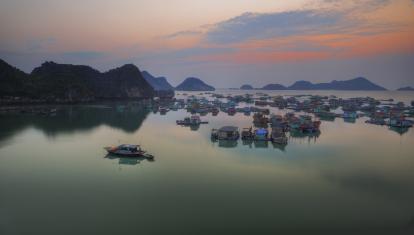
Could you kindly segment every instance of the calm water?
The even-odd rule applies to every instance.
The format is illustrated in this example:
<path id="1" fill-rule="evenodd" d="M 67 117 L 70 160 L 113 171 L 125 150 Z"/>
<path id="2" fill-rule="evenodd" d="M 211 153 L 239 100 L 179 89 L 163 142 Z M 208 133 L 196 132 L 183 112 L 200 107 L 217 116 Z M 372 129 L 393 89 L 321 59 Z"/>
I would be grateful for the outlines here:
<path id="1" fill-rule="evenodd" d="M 322 122 L 320 137 L 291 137 L 286 148 L 260 143 L 211 143 L 209 130 L 226 125 L 250 126 L 252 118 L 239 113 L 232 117 L 221 112 L 216 118 L 208 115 L 201 118 L 210 122 L 196 130 L 175 125 L 175 121 L 189 115 L 183 110 L 170 112 L 165 115 L 155 114 L 138 106 L 130 111 L 119 112 L 110 105 L 62 107 L 54 118 L 29 115 L 0 115 L 0 234 L 240 234 L 309 233 L 339 234 L 395 234 L 412 232 L 414 225 L 414 130 L 401 134 L 385 127 L 365 124 L 362 117 L 354 123 L 347 123 L 338 118 L 333 122 Z M 154 162 L 134 159 L 107 158 L 103 147 L 121 143 L 137 143 L 156 157 Z M 335 92 L 319 92 L 324 95 L 334 94 L 345 97 L 368 96 L 379 98 L 391 98 L 407 102 L 414 100 L 414 93 L 378 92 Z M 236 93 L 241 91 L 220 91 Z"/>

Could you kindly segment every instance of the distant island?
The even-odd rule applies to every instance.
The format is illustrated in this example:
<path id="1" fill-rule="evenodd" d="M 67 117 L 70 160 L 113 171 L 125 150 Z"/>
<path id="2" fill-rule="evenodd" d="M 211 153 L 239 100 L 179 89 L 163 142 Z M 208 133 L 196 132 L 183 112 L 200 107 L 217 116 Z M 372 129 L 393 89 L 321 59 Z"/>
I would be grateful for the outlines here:
<path id="1" fill-rule="evenodd" d="M 103 73 L 88 66 L 83 65 L 61 64 L 53 62 L 46 62 L 41 65 L 28 74 L 12 66 L 0 59 L 0 103 L 6 103 L 12 99 L 18 103 L 60 103 L 83 102 L 106 99 L 133 99 L 150 98 L 155 96 L 164 97 L 174 97 L 174 90 L 181 91 L 215 91 L 214 87 L 205 83 L 199 78 L 191 77 L 187 78 L 175 88 L 169 83 L 165 77 L 156 77 L 146 71 L 141 72 L 138 67 L 132 64 L 127 64 Z M 334 81 L 327 83 L 312 83 L 308 81 L 298 81 L 287 87 L 280 84 L 268 84 L 257 90 L 358 90 L 383 91 L 387 89 L 374 83 L 363 77 L 358 77 L 353 79 L 341 81 Z M 241 90 L 254 90 L 253 85 L 245 84 L 240 87 Z M 397 90 L 400 91 L 414 91 L 413 87 L 404 87 Z"/>
<path id="2" fill-rule="evenodd" d="M 253 90 L 254 89 L 251 85 L 245 84 L 241 86 L 240 89 L 241 90 Z"/>
<path id="3" fill-rule="evenodd" d="M 180 84 L 175 88 L 178 91 L 213 91 L 216 89 L 212 86 L 208 85 L 198 78 L 192 77 L 188 77 L 190 78 L 187 78 Z"/>
<path id="4" fill-rule="evenodd" d="M 414 88 L 409 86 L 405 87 L 403 87 L 396 90 L 398 91 L 414 91 Z"/>
<path id="5" fill-rule="evenodd" d="M 335 80 L 329 83 L 318 83 L 314 84 L 310 82 L 306 81 L 299 81 L 288 87 L 289 90 L 371 90 L 382 91 L 386 90 L 385 88 L 375 84 L 363 77 L 358 77 L 353 79 L 342 81 L 337 81 Z"/>
<path id="6" fill-rule="evenodd" d="M 147 71 L 143 71 L 142 74 L 142 75 L 147 82 L 151 85 L 157 94 L 158 96 L 167 97 L 165 96 L 172 97 L 174 96 L 174 87 L 169 83 L 165 77 L 155 77 Z"/>
<path id="7" fill-rule="evenodd" d="M 284 90 L 288 89 L 284 86 L 279 84 L 269 84 L 264 86 L 260 89 L 263 90 Z"/>
<path id="8" fill-rule="evenodd" d="M 88 66 L 81 65 L 61 64 L 50 62 L 46 62 L 41 65 L 28 74 L 10 65 L 4 61 L 0 59 L 0 97 L 2 101 L 7 100 L 7 97 L 15 97 L 12 99 L 17 99 L 16 102 L 38 103 L 47 102 L 68 103 L 73 102 L 85 102 L 103 99 L 124 99 L 149 98 L 155 95 L 154 89 L 143 77 L 139 69 L 135 65 L 127 64 L 103 73 Z"/>
<path id="9" fill-rule="evenodd" d="M 362 77 L 352 79 L 343 81 L 337 81 L 335 80 L 329 83 L 317 83 L 315 84 L 308 81 L 298 81 L 291 85 L 287 87 L 280 84 L 269 84 L 264 86 L 261 90 L 350 90 L 361 90 L 382 91 L 387 90 L 385 88 L 373 83 L 367 79 Z"/>

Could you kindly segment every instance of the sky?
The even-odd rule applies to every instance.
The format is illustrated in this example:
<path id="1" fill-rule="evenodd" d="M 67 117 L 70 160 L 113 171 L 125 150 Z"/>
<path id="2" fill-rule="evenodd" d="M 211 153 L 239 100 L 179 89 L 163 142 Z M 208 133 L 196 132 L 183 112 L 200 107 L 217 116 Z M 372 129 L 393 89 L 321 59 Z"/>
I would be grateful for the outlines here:
<path id="1" fill-rule="evenodd" d="M 132 63 L 156 76 L 166 76 L 172 85 L 177 85 L 187 77 L 195 76 L 216 87 L 238 87 L 243 84 L 250 84 L 258 88 L 270 83 L 289 85 L 298 80 L 307 80 L 313 82 L 328 82 L 332 80 L 344 80 L 361 76 L 390 89 L 406 86 L 414 86 L 414 0 L 224 0 L 87 0 L 79 1 L 57 0 L 0 0 L 0 58 L 28 73 L 45 61 L 89 65 L 103 72 L 127 63 Z"/>

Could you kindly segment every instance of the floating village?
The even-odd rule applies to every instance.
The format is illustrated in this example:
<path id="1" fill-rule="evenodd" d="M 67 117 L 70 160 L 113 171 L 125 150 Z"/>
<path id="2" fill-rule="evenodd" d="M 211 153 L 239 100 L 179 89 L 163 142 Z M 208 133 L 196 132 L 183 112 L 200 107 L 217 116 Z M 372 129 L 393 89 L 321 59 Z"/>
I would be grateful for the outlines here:
<path id="1" fill-rule="evenodd" d="M 320 137 L 322 122 L 333 121 L 338 117 L 349 123 L 355 123 L 358 118 L 364 118 L 366 125 L 381 125 L 402 135 L 408 131 L 414 124 L 414 100 L 409 104 L 388 99 L 380 100 L 369 97 L 341 98 L 334 96 L 304 95 L 278 95 L 274 96 L 261 92 L 239 95 L 230 94 L 226 95 L 217 93 L 206 92 L 196 94 L 178 93 L 172 98 L 157 99 L 107 106 L 114 108 L 116 112 L 124 112 L 135 109 L 139 106 L 163 116 L 172 111 L 183 110 L 188 111 L 188 116 L 176 121 L 176 125 L 187 127 L 194 131 L 198 130 L 201 125 L 210 123 L 208 118 L 219 118 L 217 114 L 222 113 L 229 116 L 234 116 L 238 113 L 251 118 L 251 124 L 246 126 L 240 126 L 236 118 L 233 125 L 221 126 L 212 126 L 210 137 L 213 142 L 225 141 L 230 147 L 240 139 L 245 143 L 265 143 L 270 142 L 277 145 L 286 146 L 289 142 L 289 137 Z M 59 110 L 59 106 L 5 106 L 0 109 L 0 113 L 20 113 L 47 116 L 55 116 Z"/>
<path id="2" fill-rule="evenodd" d="M 195 95 L 182 93 L 171 99 L 156 99 L 146 104 L 146 108 L 151 109 L 153 113 L 165 115 L 169 112 L 180 110 L 186 110 L 189 114 L 176 121 L 176 124 L 197 131 L 202 124 L 208 124 L 211 118 L 216 118 L 220 112 L 229 116 L 234 116 L 238 113 L 251 118 L 251 125 L 239 126 L 235 118 L 234 125 L 218 126 L 212 126 L 210 137 L 212 142 L 226 142 L 226 148 L 236 144 L 240 138 L 244 143 L 265 143 L 270 142 L 275 145 L 286 146 L 289 142 L 290 137 L 319 137 L 322 123 L 332 121 L 339 117 L 349 123 L 355 123 L 358 118 L 364 118 L 364 122 L 368 125 L 378 125 L 385 126 L 390 130 L 402 135 L 414 125 L 414 101 L 408 104 L 390 99 L 382 100 L 366 97 L 349 98 L 345 99 L 334 96 L 303 95 L 273 96 L 263 93 L 236 95 L 226 95 L 207 92 Z M 120 106 L 116 109 L 128 109 L 128 106 Z"/>
<path id="3" fill-rule="evenodd" d="M 303 95 L 281 96 L 272 96 L 262 93 L 239 95 L 225 95 L 207 92 L 198 94 L 200 96 L 183 94 L 181 95 L 187 98 L 175 99 L 166 103 L 160 102 L 156 108 L 161 114 L 180 109 L 185 109 L 192 115 L 176 121 L 176 125 L 189 126 L 196 131 L 199 125 L 209 123 L 201 118 L 210 113 L 212 117 L 217 116 L 220 111 L 230 116 L 241 113 L 252 118 L 251 126 L 240 126 L 234 125 L 230 126 L 214 127 L 211 131 L 211 141 L 236 141 L 241 139 L 245 142 L 256 141 L 270 142 L 280 145 L 287 145 L 289 140 L 288 136 L 294 137 L 301 136 L 316 137 L 321 134 L 320 128 L 322 121 L 333 121 L 337 118 L 342 118 L 345 122 L 354 123 L 358 118 L 365 117 L 367 124 L 387 126 L 391 130 L 403 135 L 414 123 L 414 100 L 409 106 L 401 102 L 396 102 L 392 99 L 382 100 L 366 97 L 344 99 L 333 96 Z M 275 113 L 270 110 L 276 110 L 281 113 Z"/>

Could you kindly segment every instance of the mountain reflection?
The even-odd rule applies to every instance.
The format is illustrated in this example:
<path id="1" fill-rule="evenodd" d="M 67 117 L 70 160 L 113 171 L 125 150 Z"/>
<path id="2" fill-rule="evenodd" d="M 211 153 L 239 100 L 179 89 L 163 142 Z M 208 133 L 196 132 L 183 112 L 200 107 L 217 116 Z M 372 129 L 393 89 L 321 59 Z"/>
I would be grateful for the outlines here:
<path id="1" fill-rule="evenodd" d="M 148 115 L 150 111 L 145 103 L 138 102 L 133 104 L 121 105 L 113 104 L 109 105 L 81 106 L 63 106 L 59 108 L 55 115 L 51 116 L 46 116 L 30 114 L 10 114 L 0 116 L 0 142 L 4 142 L 26 128 L 33 127 L 42 131 L 48 136 L 53 137 L 62 134 L 66 134 L 81 131 L 88 131 L 101 125 L 105 125 L 122 130 L 128 133 L 132 133 L 138 130 Z"/>

